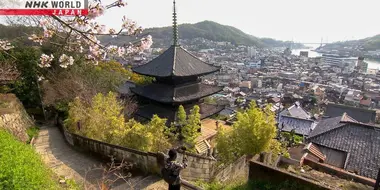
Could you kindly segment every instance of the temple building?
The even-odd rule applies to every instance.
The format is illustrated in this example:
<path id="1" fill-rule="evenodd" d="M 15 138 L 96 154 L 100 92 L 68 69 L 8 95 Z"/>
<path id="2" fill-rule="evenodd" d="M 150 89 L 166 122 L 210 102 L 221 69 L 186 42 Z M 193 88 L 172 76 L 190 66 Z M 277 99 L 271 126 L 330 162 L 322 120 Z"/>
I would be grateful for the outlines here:
<path id="1" fill-rule="evenodd" d="M 204 103 L 202 99 L 218 92 L 223 91 L 221 87 L 203 84 L 200 77 L 209 74 L 219 71 L 220 68 L 207 63 L 199 59 L 179 45 L 178 40 L 177 18 L 175 5 L 174 1 L 173 24 L 173 45 L 159 56 L 146 64 L 136 67 L 132 69 L 135 73 L 156 78 L 154 82 L 148 85 L 132 87 L 131 90 L 138 98 L 139 106 L 135 114 L 137 118 L 150 120 L 155 113 L 160 117 L 168 119 L 168 124 L 176 120 L 177 113 L 179 105 L 183 105 L 187 113 L 197 104 L 200 108 L 201 119 L 203 119 L 220 112 L 224 107 Z"/>

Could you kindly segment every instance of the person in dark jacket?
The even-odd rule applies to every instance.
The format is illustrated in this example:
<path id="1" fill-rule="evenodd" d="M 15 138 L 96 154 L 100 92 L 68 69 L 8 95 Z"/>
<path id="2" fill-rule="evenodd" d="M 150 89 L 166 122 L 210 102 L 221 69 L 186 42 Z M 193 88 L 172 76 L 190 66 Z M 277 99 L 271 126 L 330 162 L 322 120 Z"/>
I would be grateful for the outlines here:
<path id="1" fill-rule="evenodd" d="M 168 157 L 166 157 L 163 170 L 162 171 L 163 176 L 165 181 L 167 182 L 169 186 L 168 189 L 171 190 L 180 190 L 181 184 L 181 179 L 180 174 L 181 170 L 187 167 L 187 165 L 185 157 L 184 156 L 183 163 L 180 163 L 176 161 L 177 157 L 177 150 L 175 149 L 170 149 L 168 153 Z"/>

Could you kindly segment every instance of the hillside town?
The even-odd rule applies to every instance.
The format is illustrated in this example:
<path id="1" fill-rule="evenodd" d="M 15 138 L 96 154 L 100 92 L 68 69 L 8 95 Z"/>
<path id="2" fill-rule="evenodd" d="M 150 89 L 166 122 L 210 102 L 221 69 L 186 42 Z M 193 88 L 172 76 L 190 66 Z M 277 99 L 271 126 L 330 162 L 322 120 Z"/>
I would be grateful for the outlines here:
<path id="1" fill-rule="evenodd" d="M 374 109 L 379 108 L 380 92 L 380 71 L 368 68 L 367 64 L 363 57 L 346 57 L 330 54 L 324 54 L 320 57 L 308 57 L 308 52 L 301 52 L 300 55 L 294 55 L 289 48 L 277 48 L 265 49 L 243 46 L 235 46 L 227 42 L 215 42 L 204 39 L 196 39 L 189 41 L 181 41 L 184 47 L 205 62 L 212 64 L 221 68 L 220 72 L 204 77 L 204 82 L 217 85 L 224 88 L 222 92 L 215 95 L 214 98 L 226 105 L 230 107 L 238 107 L 236 100 L 239 98 L 249 101 L 253 100 L 264 103 L 273 98 L 279 101 L 273 103 L 281 103 L 280 108 L 274 105 L 273 109 L 277 110 L 284 106 L 284 104 L 288 105 L 297 101 L 307 107 L 308 111 L 313 113 L 312 116 L 317 118 L 322 117 L 326 107 L 329 103 L 341 104 L 368 109 Z M 163 48 L 153 48 L 148 52 L 144 61 L 135 61 L 135 65 L 144 64 L 158 55 L 153 52 L 161 52 Z M 373 123 L 377 122 L 373 119 Z"/>
<path id="2" fill-rule="evenodd" d="M 294 55 L 289 47 L 271 48 L 266 49 L 246 46 L 237 46 L 227 42 L 216 42 L 199 38 L 192 40 L 181 40 L 180 44 L 202 60 L 220 68 L 219 72 L 202 77 L 202 83 L 221 87 L 224 89 L 204 100 L 225 108 L 218 115 L 202 122 L 202 131 L 207 128 L 208 135 L 212 131 L 215 136 L 217 129 L 208 126 L 217 120 L 227 128 L 232 127 L 236 119 L 236 113 L 248 107 L 250 102 L 254 101 L 258 106 L 264 109 L 267 105 L 271 105 L 271 111 L 275 112 L 279 139 L 284 139 L 283 133 L 289 133 L 299 137 L 299 142 L 289 146 L 290 157 L 302 163 L 305 158 L 324 163 L 328 167 L 335 168 L 336 172 L 343 170 L 343 176 L 357 175 L 366 178 L 369 182 L 377 177 L 379 157 L 371 155 L 379 153 L 380 99 L 380 71 L 368 68 L 368 64 L 363 57 L 340 56 L 336 54 L 324 54 L 320 57 L 308 57 L 308 51 L 301 51 L 299 55 Z M 153 48 L 144 54 L 145 59 L 134 63 L 137 67 L 157 57 L 157 54 L 151 52 L 161 52 L 165 47 L 160 48 Z M 213 147 L 208 143 L 204 145 L 199 141 L 197 145 L 198 153 L 207 155 Z M 371 148 L 371 151 L 365 151 L 361 149 Z M 208 136 L 209 142 L 212 137 Z"/>

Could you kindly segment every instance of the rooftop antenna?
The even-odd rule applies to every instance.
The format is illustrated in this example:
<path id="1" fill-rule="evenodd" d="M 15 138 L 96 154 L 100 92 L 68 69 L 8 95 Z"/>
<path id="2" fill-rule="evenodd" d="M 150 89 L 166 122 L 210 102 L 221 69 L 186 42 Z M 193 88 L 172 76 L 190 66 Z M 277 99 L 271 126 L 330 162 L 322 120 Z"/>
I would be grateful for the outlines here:
<path id="1" fill-rule="evenodd" d="M 178 46 L 179 45 L 178 42 L 178 33 L 177 18 L 176 8 L 176 4 L 175 0 L 173 0 L 173 44 L 174 46 Z"/>

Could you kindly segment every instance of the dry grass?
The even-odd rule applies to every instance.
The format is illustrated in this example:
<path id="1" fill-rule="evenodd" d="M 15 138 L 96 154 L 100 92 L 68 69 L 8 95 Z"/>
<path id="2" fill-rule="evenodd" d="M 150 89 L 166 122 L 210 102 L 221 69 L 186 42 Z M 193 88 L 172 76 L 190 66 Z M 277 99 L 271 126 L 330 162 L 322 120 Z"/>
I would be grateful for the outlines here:
<path id="1" fill-rule="evenodd" d="M 373 190 L 373 187 L 359 183 L 342 179 L 332 175 L 314 170 L 312 168 L 308 167 L 304 167 L 305 172 L 300 172 L 301 168 L 299 167 L 292 166 L 288 166 L 287 171 L 294 174 L 298 175 L 313 181 L 320 184 L 332 188 L 330 189 L 339 190 Z M 286 169 L 281 168 L 284 170 Z"/>

